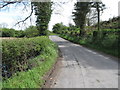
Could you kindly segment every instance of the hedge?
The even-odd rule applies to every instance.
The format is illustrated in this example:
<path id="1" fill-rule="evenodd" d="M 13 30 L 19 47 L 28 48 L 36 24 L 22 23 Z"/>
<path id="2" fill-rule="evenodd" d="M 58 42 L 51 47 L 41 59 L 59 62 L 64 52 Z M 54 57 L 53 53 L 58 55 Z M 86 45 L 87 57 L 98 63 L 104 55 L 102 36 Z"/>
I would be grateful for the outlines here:
<path id="1" fill-rule="evenodd" d="M 29 64 L 29 59 L 33 58 L 43 53 L 46 53 L 46 51 L 49 52 L 47 48 L 55 46 L 53 42 L 48 39 L 48 37 L 44 36 L 40 36 L 42 37 L 28 38 L 17 39 L 7 40 L 3 40 L 2 45 L 2 61 L 3 69 L 2 67 L 3 74 L 2 72 L 3 76 L 5 75 L 4 71 L 10 72 L 10 75 L 8 72 L 7 77 L 12 74 L 18 71 L 24 71 L 31 68 L 33 66 Z"/>

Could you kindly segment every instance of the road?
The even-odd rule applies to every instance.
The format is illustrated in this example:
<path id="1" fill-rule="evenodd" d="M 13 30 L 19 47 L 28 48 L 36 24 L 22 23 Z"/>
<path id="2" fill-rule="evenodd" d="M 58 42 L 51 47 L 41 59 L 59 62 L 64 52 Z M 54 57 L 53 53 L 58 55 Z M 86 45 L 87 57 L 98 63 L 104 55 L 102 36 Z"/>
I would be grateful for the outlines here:
<path id="1" fill-rule="evenodd" d="M 89 49 L 77 44 L 72 43 L 68 41 L 57 36 L 50 36 L 49 38 L 56 43 L 57 43 L 61 51 L 63 56 L 62 65 L 60 69 L 59 74 L 56 76 L 57 78 L 52 85 L 52 88 L 118 88 L 118 64 L 117 60 L 114 59 L 116 58 L 112 58 L 108 56 L 101 54 L 100 53 Z"/>

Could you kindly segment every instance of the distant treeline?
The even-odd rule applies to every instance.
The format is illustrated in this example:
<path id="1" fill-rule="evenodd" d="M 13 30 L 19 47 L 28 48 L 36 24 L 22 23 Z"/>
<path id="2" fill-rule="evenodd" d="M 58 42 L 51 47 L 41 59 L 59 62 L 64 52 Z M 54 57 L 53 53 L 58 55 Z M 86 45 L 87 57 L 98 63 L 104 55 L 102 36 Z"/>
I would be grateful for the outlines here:
<path id="1" fill-rule="evenodd" d="M 36 26 L 31 26 L 29 27 L 24 30 L 18 30 L 5 28 L 0 28 L 1 35 L 0 36 L 1 37 L 19 37 L 17 38 L 26 37 L 32 37 L 39 36 L 39 30 L 37 30 Z"/>
<path id="2" fill-rule="evenodd" d="M 100 28 L 105 29 L 120 29 L 120 24 L 119 26 L 120 21 L 120 17 L 113 17 L 113 18 L 107 21 L 104 21 L 100 22 Z M 97 24 L 96 24 L 94 25 L 93 26 L 93 27 L 97 27 Z"/>

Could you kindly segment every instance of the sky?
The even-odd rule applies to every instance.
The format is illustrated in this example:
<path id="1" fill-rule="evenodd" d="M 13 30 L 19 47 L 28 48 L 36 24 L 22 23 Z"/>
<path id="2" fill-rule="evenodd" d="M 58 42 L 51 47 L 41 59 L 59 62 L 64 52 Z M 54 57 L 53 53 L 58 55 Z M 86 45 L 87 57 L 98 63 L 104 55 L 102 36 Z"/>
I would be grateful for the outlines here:
<path id="1" fill-rule="evenodd" d="M 0 10 L 0 27 L 14 28 L 15 29 L 19 30 L 24 29 L 29 26 L 31 25 L 35 25 L 35 22 L 36 18 L 34 14 L 34 12 L 31 18 L 27 20 L 25 25 L 23 25 L 21 24 L 20 26 L 16 25 L 18 26 L 14 26 L 16 23 L 17 22 L 26 18 L 26 16 L 29 16 L 31 9 L 30 11 L 30 7 L 28 4 L 28 8 L 27 6 L 26 10 L 23 10 L 24 6 L 21 4 L 16 6 L 14 3 L 14 5 L 10 5 L 9 8 L 10 9 L 6 9 L 7 7 Z M 61 22 L 65 25 L 69 25 L 69 23 L 75 24 L 74 23 L 72 19 L 72 12 L 74 8 L 74 3 L 77 1 L 75 0 L 69 0 L 69 2 L 63 5 L 61 6 L 63 7 L 57 7 L 56 9 L 56 6 L 52 8 L 55 8 L 55 10 L 52 14 L 51 19 L 49 23 L 49 28 L 47 29 L 52 30 L 53 25 L 55 25 L 57 23 L 61 23 Z M 104 11 L 101 16 L 101 21 L 109 20 L 109 18 L 114 18 L 112 17 L 118 16 L 118 3 L 120 0 L 102 0 L 102 2 L 106 5 L 106 9 Z M 31 19 L 31 23 L 30 21 Z"/>

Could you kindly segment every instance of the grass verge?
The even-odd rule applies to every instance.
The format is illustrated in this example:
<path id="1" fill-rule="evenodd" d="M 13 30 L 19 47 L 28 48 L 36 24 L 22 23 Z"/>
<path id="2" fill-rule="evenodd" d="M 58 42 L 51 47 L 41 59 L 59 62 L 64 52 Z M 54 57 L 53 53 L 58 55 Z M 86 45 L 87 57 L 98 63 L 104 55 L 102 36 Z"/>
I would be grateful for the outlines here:
<path id="1" fill-rule="evenodd" d="M 46 49 L 45 52 L 44 52 L 38 56 L 30 60 L 30 61 L 33 65 L 34 62 L 35 67 L 32 68 L 32 69 L 25 72 L 19 72 L 15 73 L 12 77 L 4 81 L 3 80 L 2 87 L 5 88 L 41 88 L 44 82 L 43 78 L 46 73 L 50 70 L 55 63 L 56 61 L 57 56 L 58 58 L 58 52 L 57 47 L 54 43 L 52 46 L 51 44 L 49 48 L 49 44 L 45 49 Z"/>

